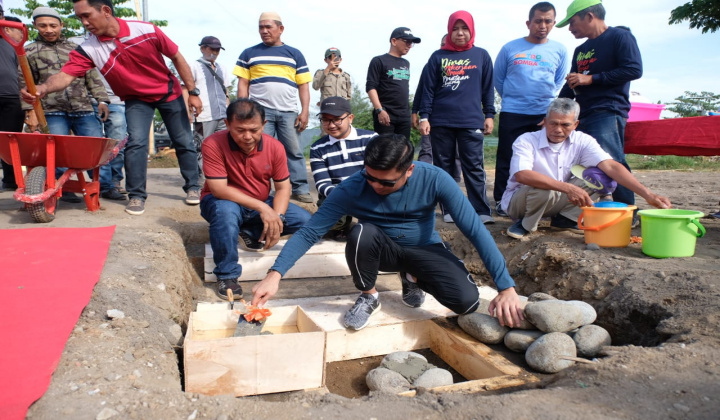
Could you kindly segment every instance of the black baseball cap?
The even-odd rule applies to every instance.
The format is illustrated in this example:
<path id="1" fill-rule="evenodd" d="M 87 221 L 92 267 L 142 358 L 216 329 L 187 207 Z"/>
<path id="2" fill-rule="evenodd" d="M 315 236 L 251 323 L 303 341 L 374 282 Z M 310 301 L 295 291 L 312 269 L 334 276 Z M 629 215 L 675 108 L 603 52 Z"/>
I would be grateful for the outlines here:
<path id="1" fill-rule="evenodd" d="M 412 41 L 414 43 L 420 43 L 422 38 L 415 37 L 410 29 L 406 27 L 399 27 L 392 31 L 391 35 L 390 40 L 395 39 L 403 39 Z"/>
<path id="2" fill-rule="evenodd" d="M 201 46 L 207 46 L 211 48 L 217 49 L 221 49 L 225 50 L 222 46 L 218 38 L 217 38 L 213 36 L 205 36 L 198 45 Z"/>
<path id="3" fill-rule="evenodd" d="M 321 102 L 320 109 L 320 114 L 327 114 L 339 117 L 347 113 L 352 113 L 351 109 L 350 102 L 345 99 L 341 97 L 333 96 L 325 99 Z"/>

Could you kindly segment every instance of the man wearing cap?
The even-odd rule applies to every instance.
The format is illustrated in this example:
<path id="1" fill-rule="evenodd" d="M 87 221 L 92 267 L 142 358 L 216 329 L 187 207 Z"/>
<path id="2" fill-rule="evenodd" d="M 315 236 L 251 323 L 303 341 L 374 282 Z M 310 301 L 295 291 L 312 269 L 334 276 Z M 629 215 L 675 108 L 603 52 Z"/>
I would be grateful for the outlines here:
<path id="1" fill-rule="evenodd" d="M 599 192 L 609 192 L 609 190 L 601 191 L 614 181 L 643 197 L 650 205 L 660 208 L 668 208 L 672 205 L 668 198 L 654 193 L 640 183 L 624 166 L 612 159 L 591 136 L 576 130 L 579 123 L 580 105 L 567 98 L 558 98 L 549 105 L 542 130 L 523 134 L 514 143 L 508 185 L 501 202 L 502 208 L 515 222 L 506 232 L 509 237 L 519 239 L 536 230 L 542 217 L 551 217 L 551 227 L 563 230 L 571 230 L 579 233 L 577 222 L 582 206 L 593 206 L 593 194 Z M 571 168 L 575 165 L 597 169 L 584 171 L 582 178 L 589 177 L 588 182 L 580 178 L 571 179 Z"/>
<path id="2" fill-rule="evenodd" d="M 313 78 L 312 85 L 313 89 L 321 91 L 321 102 L 328 97 L 335 96 L 341 97 L 349 101 L 351 99 L 352 87 L 351 76 L 342 70 L 339 66 L 342 61 L 341 51 L 338 48 L 332 47 L 326 50 L 324 60 L 327 64 L 326 68 L 317 70 Z"/>
<path id="3" fill-rule="evenodd" d="M 550 2 L 540 2 L 531 7 L 526 25 L 529 31 L 527 36 L 510 41 L 501 48 L 494 63 L 494 85 L 502 100 L 499 117 L 498 142 L 494 188 L 495 211 L 501 216 L 506 216 L 499 205 L 507 185 L 513 143 L 522 133 L 538 131 L 538 125 L 543 119 L 546 110 L 563 85 L 569 68 L 569 59 L 566 47 L 557 41 L 547 39 L 555 24 L 556 10 Z"/>
<path id="4" fill-rule="evenodd" d="M 156 110 L 158 110 L 172 139 L 184 181 L 185 203 L 196 206 L 200 201 L 198 178 L 197 155 L 179 81 L 165 64 L 164 56 L 169 58 L 188 89 L 190 106 L 198 113 L 202 111 L 202 105 L 198 97 L 200 91 L 195 86 L 189 66 L 176 45 L 161 30 L 151 23 L 125 20 L 115 17 L 112 0 L 73 0 L 75 15 L 92 35 L 70 54 L 70 60 L 63 66 L 62 71 L 49 78 L 44 84 L 37 86 L 37 95 L 33 96 L 25 91 L 21 92 L 24 100 L 31 103 L 49 93 L 64 89 L 76 78 L 81 76 L 94 67 L 98 68 L 116 94 L 125 101 L 128 139 L 125 151 L 126 187 L 130 200 L 125 210 L 130 215 L 142 215 L 145 210 L 149 130 Z"/>
<path id="5" fill-rule="evenodd" d="M 225 67 L 216 61 L 221 49 L 224 50 L 218 38 L 211 36 L 205 36 L 200 43 L 201 58 L 189 63 L 195 85 L 200 89 L 199 97 L 203 105 L 201 113 L 196 116 L 188 115 L 193 123 L 195 145 L 197 149 L 199 169 L 202 174 L 202 162 L 201 145 L 205 138 L 214 133 L 226 129 L 225 121 L 226 110 L 229 103 L 228 90 L 231 86 L 230 75 Z M 187 89 L 183 84 L 183 96 L 188 99 Z"/>
<path id="6" fill-rule="evenodd" d="M 13 47 L 4 38 L 0 37 L 0 116 L 0 131 L 9 132 L 18 132 L 22 131 L 24 121 L 25 117 L 18 94 L 20 88 L 18 80 L 18 68 L 19 64 L 18 59 Z M 2 186 L 1 190 L 13 190 L 17 189 L 17 184 L 15 179 L 13 166 L 8 162 L 1 160 L 3 173 Z M 22 33 L 19 40 L 16 36 L 19 31 L 17 29 L 5 27 L 1 29 L 17 43 L 22 39 Z M 17 18 L 4 17 L 4 12 L 0 4 L 0 20 L 8 20 L 20 22 Z"/>
<path id="7" fill-rule="evenodd" d="M 630 81 L 641 78 L 643 70 L 641 55 L 635 38 L 627 27 L 609 27 L 605 22 L 605 10 L 600 0 L 575 0 L 568 6 L 567 15 L 556 27 L 562 27 L 569 25 L 570 32 L 578 39 L 588 38 L 585 42 L 576 48 L 573 55 L 570 72 L 566 78 L 566 82 L 559 95 L 560 97 L 573 98 L 580 104 L 581 109 L 579 130 L 594 137 L 603 149 L 610 154 L 612 158 L 630 170 L 625 158 L 624 147 L 625 126 L 630 108 L 629 95 Z M 634 193 L 620 185 L 613 194 L 615 201 L 632 205 L 635 201 Z"/>
<path id="8" fill-rule="evenodd" d="M 264 107 L 267 121 L 264 129 L 267 134 L 278 139 L 285 146 L 292 189 L 291 198 L 300 202 L 311 203 L 305 158 L 300 147 L 299 134 L 307 128 L 309 115 L 310 87 L 311 77 L 305 58 L 299 50 L 282 42 L 281 38 L 284 28 L 280 16 L 275 12 L 263 12 L 259 19 L 259 33 L 263 42 L 245 50 L 240 54 L 233 72 L 238 78 L 238 98 L 248 97 L 254 99 Z M 298 95 L 301 103 L 300 114 L 297 109 Z"/>
<path id="9" fill-rule="evenodd" d="M 366 83 L 366 91 L 374 108 L 373 115 L 374 131 L 380 134 L 400 134 L 409 139 L 411 130 L 411 113 L 409 107 L 409 92 L 410 62 L 402 57 L 408 53 L 413 44 L 420 43 L 421 39 L 414 36 L 408 27 L 397 27 L 390 36 L 390 49 L 388 53 L 373 58 L 369 65 Z"/>
<path id="10" fill-rule="evenodd" d="M 340 182 L 362 169 L 364 162 L 364 151 L 369 141 L 378 135 L 371 131 L 353 128 L 352 124 L 354 117 L 352 113 L 350 103 L 347 99 L 332 95 L 321 102 L 319 117 L 322 129 L 327 134 L 319 139 L 311 146 L 310 155 L 310 163 L 319 198 L 318 205 L 319 207 Z M 329 235 L 332 239 L 341 240 L 345 239 L 353 217 L 345 215 L 330 230 Z"/>
<path id="11" fill-rule="evenodd" d="M 98 112 L 103 121 L 108 118 L 110 100 L 97 70 L 90 69 L 71 83 L 66 89 L 48 95 L 42 99 L 42 105 L 50 134 L 69 135 L 72 131 L 76 136 L 103 137 L 102 127 L 95 114 L 92 99 L 97 102 Z M 79 46 L 62 36 L 63 24 L 60 14 L 54 9 L 47 7 L 37 7 L 32 14 L 33 24 L 38 32 L 37 40 L 26 47 L 26 54 L 35 84 L 45 83 L 52 75 L 59 73 L 69 59 L 70 53 Z M 125 196 L 119 192 L 112 181 L 112 174 L 110 165 L 103 165 L 100 169 L 100 183 L 101 197 L 113 200 L 126 200 Z M 23 107 L 28 113 L 27 125 L 34 131 L 39 123 L 31 105 L 24 104 Z M 61 200 L 78 203 L 83 200 L 73 193 L 64 192 Z M 64 168 L 58 168 L 55 174 L 59 177 L 64 172 Z M 24 88 L 24 79 L 20 82 Z"/>

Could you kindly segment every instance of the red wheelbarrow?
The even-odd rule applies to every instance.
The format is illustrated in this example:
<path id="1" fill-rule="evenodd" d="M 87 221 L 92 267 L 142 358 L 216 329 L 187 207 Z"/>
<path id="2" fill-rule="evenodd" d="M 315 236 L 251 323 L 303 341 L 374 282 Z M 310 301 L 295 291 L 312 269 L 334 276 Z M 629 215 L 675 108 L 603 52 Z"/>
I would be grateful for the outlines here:
<path id="1" fill-rule="evenodd" d="M 14 194 L 14 198 L 23 203 L 34 221 L 44 223 L 54 220 L 57 201 L 64 191 L 82 194 L 88 211 L 95 211 L 99 209 L 99 167 L 113 159 L 125 143 L 115 139 L 49 134 L 45 117 L 39 100 L 33 104 L 42 133 L 20 133 L 0 132 L 0 158 L 13 165 L 18 188 Z M 35 86 L 23 46 L 27 39 L 27 27 L 22 23 L 0 20 L 0 34 L 16 50 L 28 92 L 34 95 L 36 91 Z M 8 36 L 1 27 L 9 27 L 21 30 L 23 34 L 22 41 L 15 41 Z M 55 178 L 55 167 L 69 167 L 57 181 Z M 86 181 L 83 171 L 92 169 L 92 181 Z M 27 174 L 23 179 L 22 166 L 27 166 Z M 74 174 L 78 180 L 68 180 Z"/>

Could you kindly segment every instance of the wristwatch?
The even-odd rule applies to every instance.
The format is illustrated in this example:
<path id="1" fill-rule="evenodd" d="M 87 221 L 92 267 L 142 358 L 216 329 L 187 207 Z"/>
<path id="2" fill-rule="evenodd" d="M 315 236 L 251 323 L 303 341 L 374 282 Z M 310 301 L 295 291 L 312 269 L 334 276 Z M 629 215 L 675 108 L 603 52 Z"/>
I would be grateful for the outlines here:
<path id="1" fill-rule="evenodd" d="M 278 215 L 284 225 L 286 223 L 286 219 L 284 214 L 280 214 Z"/>
<path id="2" fill-rule="evenodd" d="M 381 108 L 376 108 L 374 111 L 376 115 L 377 115 L 383 111 L 384 110 L 381 106 Z"/>
<path id="3" fill-rule="evenodd" d="M 200 95 L 200 91 L 197 87 L 192 90 L 189 90 L 188 93 L 189 95 L 198 96 Z"/>

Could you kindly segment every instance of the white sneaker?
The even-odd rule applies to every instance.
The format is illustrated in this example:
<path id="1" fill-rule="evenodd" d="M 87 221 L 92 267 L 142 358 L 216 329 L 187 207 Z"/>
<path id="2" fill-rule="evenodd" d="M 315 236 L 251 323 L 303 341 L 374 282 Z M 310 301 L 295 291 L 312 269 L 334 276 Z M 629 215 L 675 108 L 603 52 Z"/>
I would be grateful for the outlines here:
<path id="1" fill-rule="evenodd" d="M 443 221 L 446 223 L 454 223 L 454 221 L 451 215 L 449 214 L 444 214 L 443 217 Z"/>

